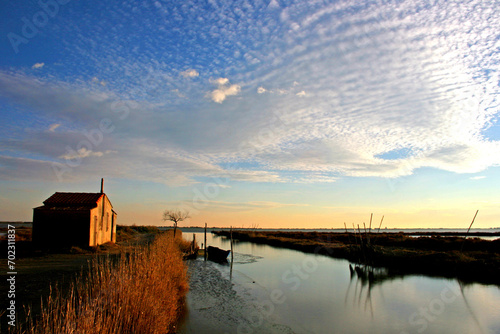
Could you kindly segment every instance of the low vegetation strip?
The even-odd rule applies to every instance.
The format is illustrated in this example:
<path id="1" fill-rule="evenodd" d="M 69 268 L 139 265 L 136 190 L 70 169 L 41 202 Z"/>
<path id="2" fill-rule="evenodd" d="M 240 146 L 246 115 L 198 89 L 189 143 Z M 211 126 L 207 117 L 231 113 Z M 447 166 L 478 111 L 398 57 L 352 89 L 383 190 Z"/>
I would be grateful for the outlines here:
<path id="1" fill-rule="evenodd" d="M 500 285 L 500 239 L 490 241 L 477 238 L 449 237 L 442 237 L 438 235 L 421 237 L 409 236 L 403 233 L 355 233 L 301 232 L 263 231 L 233 231 L 233 238 L 242 241 L 246 241 L 307 252 L 327 255 L 338 258 L 343 258 L 355 263 L 389 268 L 394 274 L 424 274 L 459 278 L 465 281 L 475 281 Z M 222 236 L 229 237 L 229 231 L 219 231 L 214 233 Z"/>
<path id="2" fill-rule="evenodd" d="M 125 254 L 114 260 L 110 258 L 94 262 L 85 277 L 81 277 L 70 290 L 69 295 L 54 291 L 43 306 L 41 314 L 35 319 L 30 319 L 27 326 L 17 328 L 17 333 L 101 333 L 105 334 L 118 333 L 173 333 L 183 309 L 184 298 L 188 290 L 187 270 L 182 260 L 182 253 L 179 248 L 180 237 L 174 239 L 171 233 L 158 235 L 152 244 L 139 248 L 131 254 Z"/>

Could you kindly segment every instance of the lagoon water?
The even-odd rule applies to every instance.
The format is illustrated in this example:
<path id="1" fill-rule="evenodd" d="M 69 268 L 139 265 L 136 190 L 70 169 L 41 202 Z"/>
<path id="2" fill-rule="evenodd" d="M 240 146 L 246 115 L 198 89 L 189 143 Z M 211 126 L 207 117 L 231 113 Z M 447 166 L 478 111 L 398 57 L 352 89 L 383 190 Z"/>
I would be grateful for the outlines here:
<path id="1" fill-rule="evenodd" d="M 500 333 L 500 287 L 492 285 L 472 284 L 462 284 L 455 280 L 422 276 L 389 277 L 382 269 L 374 271 L 372 281 L 349 271 L 349 262 L 324 256 L 244 242 L 234 242 L 234 266 L 218 264 L 200 259 L 190 261 L 190 290 L 187 300 L 188 312 L 179 333 L 389 333 L 405 334 L 414 333 L 446 334 L 465 333 Z M 208 234 L 207 244 L 230 250 L 230 240 Z M 200 247 L 203 240 L 203 233 L 195 233 Z M 185 238 L 192 238 L 192 233 L 184 233 Z"/>

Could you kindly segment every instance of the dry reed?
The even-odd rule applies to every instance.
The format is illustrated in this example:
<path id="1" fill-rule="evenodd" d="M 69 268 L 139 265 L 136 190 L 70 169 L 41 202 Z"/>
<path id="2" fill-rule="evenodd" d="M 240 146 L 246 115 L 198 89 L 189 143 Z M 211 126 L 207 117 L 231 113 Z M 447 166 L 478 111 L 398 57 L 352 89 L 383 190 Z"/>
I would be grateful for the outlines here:
<path id="1" fill-rule="evenodd" d="M 185 296 L 188 289 L 187 273 L 178 244 L 183 238 L 173 238 L 171 234 L 162 234 L 148 247 L 140 248 L 132 254 L 122 254 L 120 258 L 115 260 L 111 258 L 94 262 L 91 266 L 88 274 L 82 276 L 67 294 L 54 290 L 42 308 L 41 315 L 35 320 L 29 319 L 27 329 L 18 328 L 18 332 L 31 333 L 99 333 L 103 334 L 120 333 L 169 333 L 177 331 L 175 327 L 181 314 Z"/>

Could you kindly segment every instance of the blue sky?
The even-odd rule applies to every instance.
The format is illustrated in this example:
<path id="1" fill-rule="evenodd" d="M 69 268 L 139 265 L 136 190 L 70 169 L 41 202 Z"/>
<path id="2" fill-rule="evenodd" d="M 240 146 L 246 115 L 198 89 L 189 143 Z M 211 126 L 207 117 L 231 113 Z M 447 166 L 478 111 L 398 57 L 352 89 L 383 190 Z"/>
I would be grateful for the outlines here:
<path id="1" fill-rule="evenodd" d="M 132 1 L 90 2 L 54 1 L 11 1 L 0 5 L 0 114 L 0 220 L 31 220 L 32 209 L 55 191 L 98 191 L 100 177 L 122 223 L 161 224 L 161 212 L 167 208 L 182 208 L 191 211 L 191 224 L 279 227 L 340 227 L 344 224 L 362 224 L 372 212 L 379 218 L 384 215 L 388 227 L 466 227 L 478 208 L 477 227 L 500 226 L 500 140 L 499 113 L 500 5 L 494 1 L 214 1 Z"/>

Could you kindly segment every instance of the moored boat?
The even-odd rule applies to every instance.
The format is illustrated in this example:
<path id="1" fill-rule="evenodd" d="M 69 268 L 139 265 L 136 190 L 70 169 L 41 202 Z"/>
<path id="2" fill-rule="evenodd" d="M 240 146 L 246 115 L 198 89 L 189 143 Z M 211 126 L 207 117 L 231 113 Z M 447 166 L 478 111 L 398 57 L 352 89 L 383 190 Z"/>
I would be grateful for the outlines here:
<path id="1" fill-rule="evenodd" d="M 210 246 L 207 249 L 207 258 L 212 261 L 221 263 L 222 262 L 227 262 L 227 258 L 230 252 L 229 250 L 224 250 L 216 247 Z"/>

